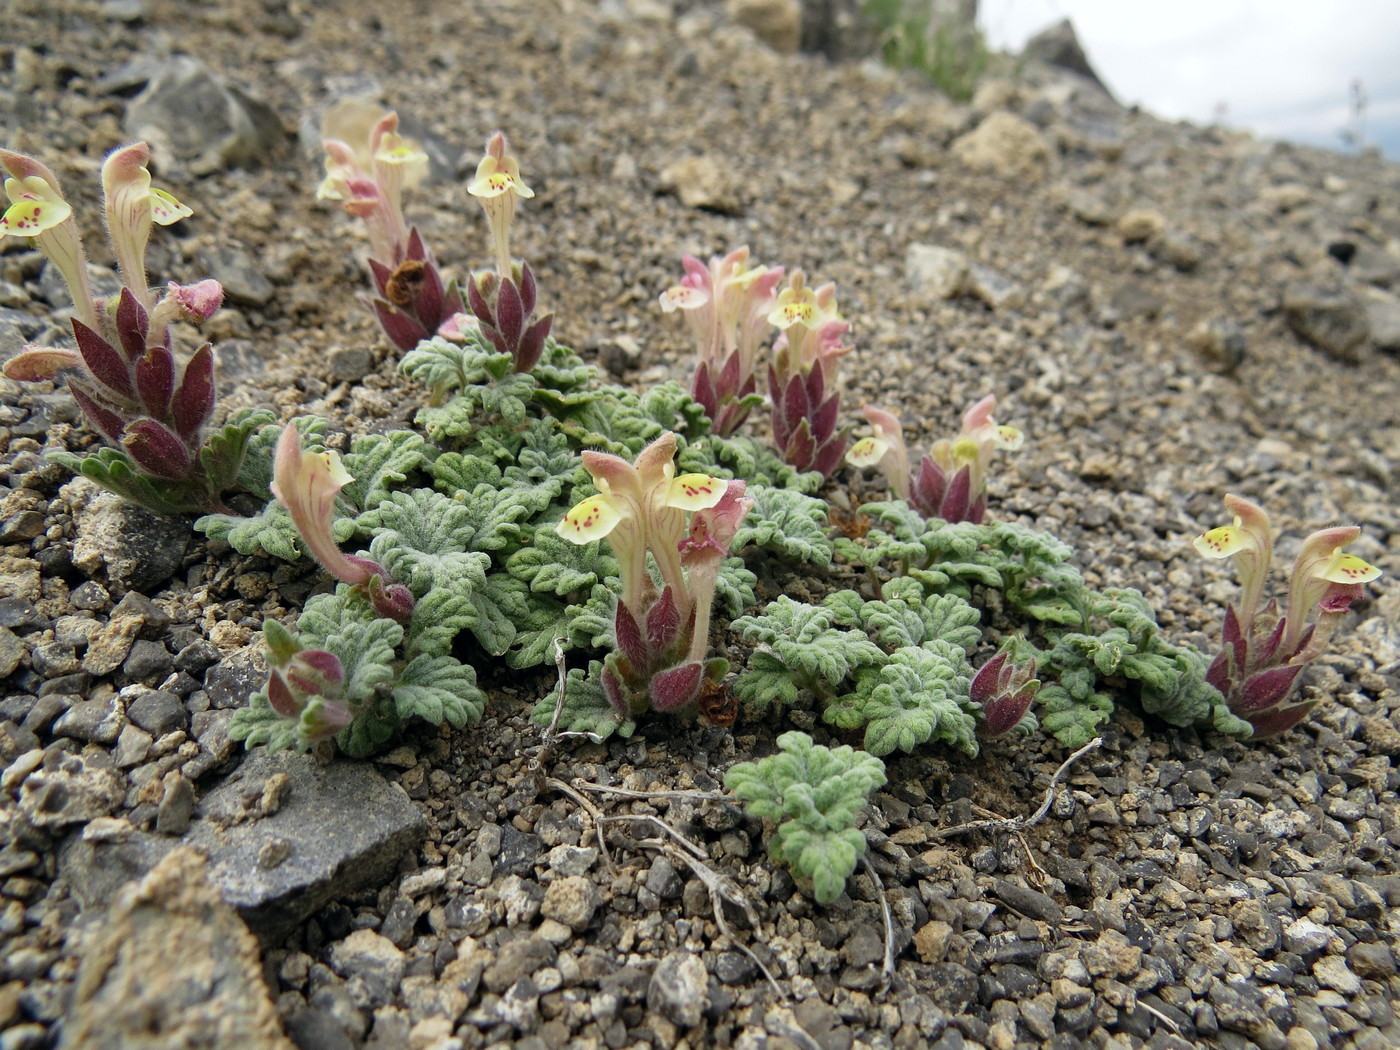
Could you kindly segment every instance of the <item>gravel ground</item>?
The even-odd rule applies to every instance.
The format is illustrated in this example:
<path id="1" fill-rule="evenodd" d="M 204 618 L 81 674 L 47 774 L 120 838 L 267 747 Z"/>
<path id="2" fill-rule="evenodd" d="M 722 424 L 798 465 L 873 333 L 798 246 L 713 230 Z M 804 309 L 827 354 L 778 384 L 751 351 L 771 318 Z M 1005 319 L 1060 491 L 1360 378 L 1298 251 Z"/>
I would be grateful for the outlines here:
<path id="1" fill-rule="evenodd" d="M 685 732 L 654 718 L 631 740 L 561 749 L 536 768 L 528 708 L 552 682 L 483 669 L 492 702 L 481 725 L 460 733 L 421 729 L 371 764 L 247 756 L 228 743 L 227 716 L 258 682 L 257 631 L 265 616 L 293 615 L 319 576 L 269 559 L 241 557 L 73 482 L 41 453 L 92 442 L 65 392 L 0 382 L 0 844 L 0 1049 L 61 1045 L 378 1047 L 921 1047 L 1384 1048 L 1400 1045 L 1396 944 L 1400 673 L 1400 422 L 1400 170 L 1374 156 L 1317 152 L 1125 111 L 1064 75 L 1033 67 L 958 107 L 907 75 L 774 51 L 706 3 L 510 0 L 480 5 L 421 0 L 388 13 L 366 3 L 13 0 L 0 15 L 0 120 L 5 143 L 50 163 L 97 244 L 96 175 L 102 154 L 138 132 L 141 88 L 176 55 L 193 55 L 261 104 L 244 165 L 211 155 L 217 120 L 188 93 L 168 121 L 194 125 L 190 147 L 169 127 L 157 174 L 197 215 L 152 244 L 152 277 L 223 280 L 230 305 L 211 322 L 228 405 L 327 413 L 348 430 L 404 424 L 421 401 L 360 305 L 362 242 L 343 215 L 315 200 L 319 114 L 335 99 L 370 92 L 397 109 L 442 161 L 408 208 L 449 271 L 487 263 L 485 224 L 461 187 L 488 132 L 504 127 L 538 196 L 520 209 L 514 250 L 533 265 L 560 338 L 630 383 L 687 377 L 687 336 L 654 303 L 688 251 L 704 257 L 747 242 L 758 259 L 837 282 L 857 350 L 847 359 L 845 403 L 894 407 L 925 446 L 989 389 L 1029 438 L 992 481 L 991 516 L 1049 530 L 1071 544 L 1091 584 L 1141 588 L 1173 639 L 1209 646 L 1234 586 L 1227 567 L 1199 560 L 1188 540 L 1222 519 L 1220 496 L 1233 490 L 1268 506 L 1287 556 L 1309 530 L 1346 520 L 1363 528 L 1353 550 L 1386 571 L 1304 686 L 1322 705 L 1298 731 L 1252 745 L 1156 722 L 1123 703 L 1096 751 L 1071 768 L 1045 819 L 1022 833 L 939 834 L 977 816 L 1033 812 L 1066 753 L 1047 737 L 993 742 L 977 761 L 931 752 L 896 759 L 865 825 L 895 929 L 896 975 L 882 978 L 881 893 L 864 872 L 833 907 L 819 908 L 763 856 L 762 829 L 731 806 L 679 797 L 584 796 L 598 812 L 656 815 L 687 833 L 754 904 L 758 929 L 732 908 L 721 931 L 703 879 L 669 853 L 610 832 L 604 856 L 587 807 L 545 777 L 649 791 L 714 791 L 730 763 L 771 751 L 780 717 Z M 0 352 L 56 337 L 66 315 L 63 291 L 24 245 L 4 241 L 0 258 Z M 296 882 L 283 862 L 303 836 L 332 839 L 327 869 Z M 205 982 L 185 1036 L 167 1026 L 185 979 Z M 179 842 L 194 845 L 260 940 L 230 915 Z M 870 482 L 843 472 L 827 494 L 868 494 Z M 749 946 L 777 980 L 776 992 L 737 943 Z M 166 858 L 137 892 L 117 888 Z"/>

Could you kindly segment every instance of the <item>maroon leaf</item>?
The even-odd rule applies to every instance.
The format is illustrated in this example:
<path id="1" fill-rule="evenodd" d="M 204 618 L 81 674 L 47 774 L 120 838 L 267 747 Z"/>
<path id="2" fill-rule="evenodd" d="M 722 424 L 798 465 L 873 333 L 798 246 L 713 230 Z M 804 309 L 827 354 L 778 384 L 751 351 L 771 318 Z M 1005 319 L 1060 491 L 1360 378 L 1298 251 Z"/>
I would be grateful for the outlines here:
<path id="1" fill-rule="evenodd" d="M 1285 660 L 1291 657 L 1294 653 L 1280 653 L 1278 649 L 1286 630 L 1287 618 L 1282 616 L 1275 625 L 1269 636 L 1261 643 L 1256 646 L 1252 655 L 1252 662 L 1254 666 L 1266 665 L 1276 660 Z"/>
<path id="2" fill-rule="evenodd" d="M 411 591 L 404 584 L 394 583 L 385 583 L 381 577 L 375 576 L 366 581 L 371 606 L 379 617 L 405 624 L 411 617 L 416 603 Z"/>
<path id="3" fill-rule="evenodd" d="M 1008 658 L 1008 653 L 1004 650 L 997 653 L 977 671 L 970 683 L 969 694 L 972 701 L 980 706 L 985 706 L 995 697 L 1004 690 L 1006 683 L 1002 677 Z"/>
<path id="4" fill-rule="evenodd" d="M 178 434 L 192 445 L 212 411 L 215 403 L 216 393 L 213 370 L 214 360 L 211 345 L 206 343 L 197 350 L 186 365 L 179 385 L 171 401 L 170 418 Z"/>
<path id="5" fill-rule="evenodd" d="M 154 476 L 171 480 L 184 480 L 189 476 L 192 463 L 190 451 L 177 435 L 164 425 L 151 418 L 141 418 L 129 424 L 121 441 L 127 452 L 141 469 Z"/>
<path id="6" fill-rule="evenodd" d="M 127 399 L 135 399 L 128 362 L 101 336 L 74 317 L 71 321 L 79 351 L 88 370 L 95 379 L 115 394 Z"/>
<path id="7" fill-rule="evenodd" d="M 703 674 L 703 665 L 698 661 L 692 661 L 659 673 L 652 677 L 649 690 L 653 707 L 661 711 L 674 711 L 686 706 L 697 698 Z"/>
<path id="8" fill-rule="evenodd" d="M 117 444 L 121 442 L 126 423 L 123 417 L 97 400 L 95 392 L 77 379 L 69 379 L 69 390 L 91 425 L 101 434 L 111 442 Z"/>
<path id="9" fill-rule="evenodd" d="M 839 409 L 839 395 L 834 395 L 824 401 L 819 402 L 814 400 L 812 403 L 818 406 L 812 416 L 812 427 L 815 438 L 818 442 L 824 442 L 830 439 L 835 432 Z"/>
<path id="10" fill-rule="evenodd" d="M 1012 729 L 1022 721 L 1028 711 L 1040 685 L 1038 681 L 1032 680 L 1013 693 L 999 696 L 985 707 L 985 729 L 988 735 L 993 737 L 1002 735 Z"/>
<path id="11" fill-rule="evenodd" d="M 601 674 L 601 683 L 603 691 L 610 705 L 620 718 L 627 718 L 630 714 L 629 706 L 625 694 L 624 683 L 612 665 L 612 661 L 606 661 Z"/>
<path id="12" fill-rule="evenodd" d="M 806 387 L 801 375 L 791 377 L 784 390 L 782 409 L 784 421 L 789 434 L 794 434 L 799 424 L 806 422 L 810 414 L 811 406 L 808 399 Z"/>
<path id="13" fill-rule="evenodd" d="M 267 690 L 267 694 L 270 705 L 276 713 L 286 718 L 297 718 L 301 711 L 301 704 L 279 671 L 273 670 L 270 674 Z"/>
<path id="14" fill-rule="evenodd" d="M 515 357 L 515 372 L 529 372 L 538 363 L 545 345 L 546 339 L 552 326 L 553 315 L 549 314 L 538 320 L 526 330 L 520 341 Z"/>
<path id="15" fill-rule="evenodd" d="M 980 495 L 973 502 L 969 509 L 965 520 L 973 524 L 981 524 L 984 520 L 987 504 L 986 495 Z"/>
<path id="16" fill-rule="evenodd" d="M 486 273 L 479 280 L 475 274 L 468 277 L 467 284 L 467 301 L 470 308 L 481 324 L 494 326 L 495 320 L 486 297 L 495 278 L 494 274 Z M 483 283 L 487 286 L 484 291 L 482 287 Z"/>
<path id="17" fill-rule="evenodd" d="M 701 362 L 697 367 L 692 383 L 691 396 L 705 408 L 707 414 L 713 421 L 716 417 L 718 408 L 718 394 L 714 383 L 711 378 L 708 362 Z"/>
<path id="18" fill-rule="evenodd" d="M 517 346 L 524 327 L 525 318 L 518 289 L 510 279 L 501 279 L 496 300 L 495 320 L 496 325 L 508 345 L 512 350 Z"/>
<path id="19" fill-rule="evenodd" d="M 116 315 L 116 323 L 117 333 L 128 360 L 134 362 L 143 355 L 147 347 L 149 328 L 149 319 L 146 311 L 136 299 L 129 289 L 124 287 L 120 294 Z"/>
<path id="20" fill-rule="evenodd" d="M 432 261 L 431 253 L 427 249 L 416 226 L 410 229 L 405 248 L 405 258 L 411 260 Z"/>
<path id="21" fill-rule="evenodd" d="M 310 649 L 300 651 L 289 664 L 286 670 L 287 677 L 305 693 L 327 694 L 339 688 L 344 683 L 344 672 L 342 663 L 336 655 L 326 650 Z"/>
<path id="22" fill-rule="evenodd" d="M 829 475 L 839 464 L 845 451 L 847 442 L 845 437 L 834 437 L 821 446 L 814 458 L 812 469 L 819 471 L 823 476 Z"/>
<path id="23" fill-rule="evenodd" d="M 770 362 L 767 371 L 769 395 L 773 405 L 772 418 L 773 440 L 775 445 L 780 449 L 785 449 L 788 442 L 789 433 L 785 420 L 785 414 L 782 408 L 782 389 L 773 366 Z"/>
<path id="24" fill-rule="evenodd" d="M 1230 680 L 1232 676 L 1232 668 L 1231 649 L 1227 647 L 1219 652 L 1213 660 L 1206 672 L 1205 677 L 1206 682 L 1228 697 L 1230 690 Z"/>
<path id="25" fill-rule="evenodd" d="M 636 619 L 623 601 L 619 600 L 615 616 L 615 628 L 616 640 L 619 652 L 636 668 L 645 668 L 649 664 L 647 647 Z"/>
<path id="26" fill-rule="evenodd" d="M 175 363 L 173 355 L 169 349 L 161 345 L 151 345 L 135 363 L 134 369 L 137 393 L 147 413 L 156 418 L 165 419 L 169 413 L 175 380 Z"/>
<path id="27" fill-rule="evenodd" d="M 790 436 L 784 450 L 784 457 L 788 463 L 800 470 L 805 471 L 811 469 L 816 449 L 808 424 L 804 417 Z"/>
<path id="28" fill-rule="evenodd" d="M 911 502 L 916 510 L 925 517 L 934 517 L 939 516 L 943 499 L 946 492 L 946 478 L 942 470 L 927 454 L 922 460 L 919 467 L 912 480 Z"/>
<path id="29" fill-rule="evenodd" d="M 949 522 L 965 521 L 970 502 L 970 469 L 965 465 L 954 474 L 947 488 L 939 515 Z"/>
<path id="30" fill-rule="evenodd" d="M 820 404 L 826 397 L 825 385 L 825 377 L 822 367 L 814 367 L 805 376 L 804 383 L 809 403 L 814 406 Z"/>
<path id="31" fill-rule="evenodd" d="M 736 350 L 729 354 L 722 367 L 718 376 L 717 387 L 718 392 L 727 399 L 739 396 L 738 389 L 742 380 L 740 368 L 739 352 Z"/>
<path id="32" fill-rule="evenodd" d="M 663 655 L 675 642 L 679 634 L 681 625 L 679 612 L 671 587 L 667 585 L 648 611 L 646 619 L 647 645 L 650 652 L 655 656 Z"/>
<path id="33" fill-rule="evenodd" d="M 372 279 L 379 297 L 387 299 L 389 281 L 393 274 L 393 269 L 373 259 L 369 259 L 368 264 L 371 271 Z"/>
<path id="34" fill-rule="evenodd" d="M 429 333 L 417 319 L 382 299 L 371 299 L 370 305 L 381 327 L 394 345 L 401 350 L 411 350 L 420 342 L 428 337 Z"/>
<path id="35" fill-rule="evenodd" d="M 1248 719 L 1254 729 L 1254 738 L 1265 738 L 1281 734 L 1296 726 L 1316 705 L 1315 701 L 1267 712 Z"/>
<path id="36" fill-rule="evenodd" d="M 414 305 L 416 315 L 425 328 L 431 327 L 435 331 L 438 326 L 450 316 L 452 311 L 444 311 L 444 290 L 441 277 L 435 265 L 426 262 L 421 274 L 421 282 Z"/>
<path id="37" fill-rule="evenodd" d="M 1271 668 L 1253 675 L 1244 684 L 1239 699 L 1232 707 L 1234 713 L 1245 717 L 1265 711 L 1278 705 L 1287 697 L 1304 665 L 1300 664 Z"/>
<path id="38" fill-rule="evenodd" d="M 521 262 L 521 283 L 519 288 L 523 313 L 527 318 L 533 313 L 537 303 L 537 285 L 531 269 L 527 263 Z"/>

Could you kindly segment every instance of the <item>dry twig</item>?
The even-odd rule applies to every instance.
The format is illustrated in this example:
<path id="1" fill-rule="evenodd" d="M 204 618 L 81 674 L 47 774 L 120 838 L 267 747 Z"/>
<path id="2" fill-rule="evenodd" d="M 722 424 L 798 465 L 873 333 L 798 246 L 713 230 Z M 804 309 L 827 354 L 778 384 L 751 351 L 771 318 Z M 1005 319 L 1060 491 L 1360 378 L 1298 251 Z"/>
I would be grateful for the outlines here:
<path id="1" fill-rule="evenodd" d="M 1045 816 L 1053 803 L 1057 786 L 1069 768 L 1079 759 L 1102 745 L 1102 738 L 1096 737 L 1070 755 L 1053 774 L 1041 804 L 1033 814 L 1021 817 L 990 819 L 971 821 L 935 831 L 933 837 L 940 840 L 955 835 L 981 830 L 996 830 L 1013 832 L 1021 832 L 1039 823 Z"/>

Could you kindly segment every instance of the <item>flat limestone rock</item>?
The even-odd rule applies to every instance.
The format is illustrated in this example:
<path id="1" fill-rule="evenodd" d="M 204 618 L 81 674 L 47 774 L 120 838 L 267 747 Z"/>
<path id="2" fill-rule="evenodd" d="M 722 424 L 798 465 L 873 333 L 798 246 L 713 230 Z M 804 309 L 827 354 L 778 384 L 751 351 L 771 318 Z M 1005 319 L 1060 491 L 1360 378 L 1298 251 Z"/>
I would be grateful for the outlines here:
<path id="1" fill-rule="evenodd" d="M 209 859 L 209 878 L 254 931 L 263 937 L 277 937 L 334 898 L 377 884 L 395 870 L 401 856 L 420 842 L 427 828 L 422 814 L 397 785 L 390 784 L 371 765 L 342 759 L 323 765 L 306 755 L 284 752 L 273 755 L 258 749 L 236 771 L 199 801 L 195 819 L 179 841 L 138 831 L 117 839 L 75 840 L 61 852 L 61 872 L 83 909 L 104 908 L 125 882 L 145 874 L 175 845 L 192 847 Z"/>
<path id="2" fill-rule="evenodd" d="M 64 1026 L 61 1047 L 91 1050 L 153 1050 L 177 1045 L 217 1050 L 292 1050 L 293 1044 L 285 1037 L 263 978 L 257 941 L 208 878 L 206 860 L 190 848 L 172 850 L 149 874 L 121 891 L 110 913 L 87 944 Z"/>

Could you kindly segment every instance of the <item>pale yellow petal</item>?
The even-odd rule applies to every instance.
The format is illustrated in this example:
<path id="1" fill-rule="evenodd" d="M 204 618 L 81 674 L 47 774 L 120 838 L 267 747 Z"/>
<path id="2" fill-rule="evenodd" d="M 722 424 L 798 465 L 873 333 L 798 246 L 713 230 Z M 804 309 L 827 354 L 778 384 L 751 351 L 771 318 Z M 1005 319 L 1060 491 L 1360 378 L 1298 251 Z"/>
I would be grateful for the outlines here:
<path id="1" fill-rule="evenodd" d="M 679 476 L 670 482 L 667 491 L 666 505 L 675 508 L 687 511 L 706 509 L 715 506 L 723 497 L 729 482 L 725 480 L 698 473 Z"/>
<path id="2" fill-rule="evenodd" d="M 622 516 L 613 504 L 613 500 L 608 495 L 597 495 L 583 500 L 570 510 L 556 528 L 557 534 L 570 541 L 580 545 L 605 537 L 616 527 Z"/>

